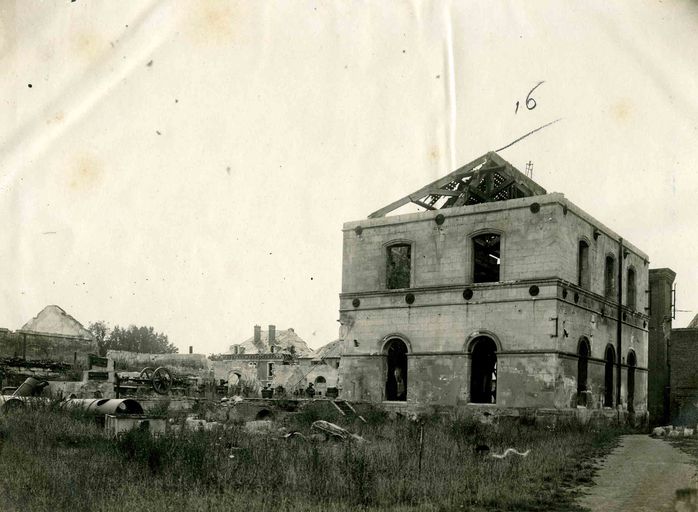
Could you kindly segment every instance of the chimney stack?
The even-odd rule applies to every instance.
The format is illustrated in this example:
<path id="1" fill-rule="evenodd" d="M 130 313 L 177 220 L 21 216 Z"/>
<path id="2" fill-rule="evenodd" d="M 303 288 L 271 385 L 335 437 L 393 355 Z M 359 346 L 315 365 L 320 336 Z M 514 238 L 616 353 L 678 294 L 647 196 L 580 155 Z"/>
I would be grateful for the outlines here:
<path id="1" fill-rule="evenodd" d="M 261 326 L 255 324 L 254 329 L 254 343 L 257 344 L 261 343 Z"/>
<path id="2" fill-rule="evenodd" d="M 189 346 L 189 354 L 193 354 L 193 346 Z"/>
<path id="3" fill-rule="evenodd" d="M 268 327 L 268 337 L 270 346 L 275 344 L 276 343 L 275 332 L 275 325 L 270 324 Z"/>

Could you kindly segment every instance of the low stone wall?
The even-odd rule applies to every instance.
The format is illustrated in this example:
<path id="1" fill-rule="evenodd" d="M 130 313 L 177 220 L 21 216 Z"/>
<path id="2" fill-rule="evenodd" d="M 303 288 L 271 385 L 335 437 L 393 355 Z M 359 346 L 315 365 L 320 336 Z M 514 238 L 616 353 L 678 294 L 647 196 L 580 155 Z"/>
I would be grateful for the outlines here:
<path id="1" fill-rule="evenodd" d="M 648 416 L 647 412 L 632 414 L 626 410 L 607 408 L 600 409 L 574 408 L 555 409 L 549 408 L 526 408 L 498 407 L 494 405 L 471 404 L 455 406 L 447 406 L 416 404 L 405 402 L 383 402 L 372 405 L 391 414 L 401 414 L 407 416 L 414 416 L 439 414 L 451 417 L 471 417 L 483 423 L 496 423 L 502 421 L 518 421 L 525 424 L 545 426 L 551 426 L 574 422 L 584 424 L 605 424 L 628 425 L 639 428 L 648 425 Z"/>
<path id="2" fill-rule="evenodd" d="M 179 375 L 195 375 L 204 378 L 209 377 L 210 363 L 205 354 L 160 354 L 140 353 L 127 351 L 109 350 L 106 357 L 114 360 L 116 371 L 140 371 L 146 367 L 166 367 L 170 370 Z"/>

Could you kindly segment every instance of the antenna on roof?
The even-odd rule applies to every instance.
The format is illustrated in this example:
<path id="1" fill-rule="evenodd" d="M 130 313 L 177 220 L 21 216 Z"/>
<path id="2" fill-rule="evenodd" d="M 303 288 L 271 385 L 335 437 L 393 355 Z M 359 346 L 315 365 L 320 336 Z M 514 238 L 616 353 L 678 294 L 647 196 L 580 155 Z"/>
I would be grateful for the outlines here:
<path id="1" fill-rule="evenodd" d="M 533 165 L 532 161 L 529 160 L 526 164 L 525 173 L 527 177 L 532 179 L 533 175 Z"/>

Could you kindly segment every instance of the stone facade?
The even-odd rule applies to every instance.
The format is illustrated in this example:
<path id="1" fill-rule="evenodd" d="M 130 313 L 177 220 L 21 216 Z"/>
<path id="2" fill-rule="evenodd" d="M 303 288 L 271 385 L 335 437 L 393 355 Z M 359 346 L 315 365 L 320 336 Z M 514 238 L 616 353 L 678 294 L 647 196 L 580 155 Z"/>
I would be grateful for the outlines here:
<path id="1" fill-rule="evenodd" d="M 371 218 L 344 224 L 342 290 L 340 297 L 342 356 L 340 368 L 341 398 L 377 402 L 402 399 L 414 404 L 465 405 L 473 402 L 494 404 L 498 407 L 535 408 L 628 407 L 628 378 L 633 411 L 644 415 L 647 409 L 648 325 L 648 256 L 559 194 L 555 193 L 388 217 Z M 476 262 L 480 257 L 473 240 L 482 234 L 498 236 L 498 278 L 492 282 L 476 282 Z M 390 290 L 390 246 L 409 246 L 409 286 Z M 606 258 L 612 262 L 610 282 L 618 286 L 619 260 L 622 271 L 622 305 L 618 307 L 617 288 L 608 289 Z M 621 320 L 620 405 L 617 400 L 618 364 L 618 316 Z M 613 364 L 607 369 L 607 349 L 613 356 Z M 584 268 L 580 276 L 580 260 L 584 258 Z M 579 372 L 587 373 L 580 385 Z M 629 276 L 635 285 L 627 286 Z"/>

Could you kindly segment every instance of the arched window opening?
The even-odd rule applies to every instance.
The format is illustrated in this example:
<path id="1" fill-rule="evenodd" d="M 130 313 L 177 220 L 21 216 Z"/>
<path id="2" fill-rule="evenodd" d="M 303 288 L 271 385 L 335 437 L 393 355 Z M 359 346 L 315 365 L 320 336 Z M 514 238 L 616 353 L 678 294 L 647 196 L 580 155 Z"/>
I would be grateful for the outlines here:
<path id="1" fill-rule="evenodd" d="M 473 237 L 473 283 L 499 282 L 500 278 L 500 235 L 491 233 L 486 233 Z"/>
<path id="2" fill-rule="evenodd" d="M 386 400 L 391 401 L 406 401 L 407 393 L 407 371 L 408 367 L 407 362 L 407 346 L 402 340 L 395 338 L 388 341 L 386 346 L 387 364 L 386 389 Z"/>
<path id="3" fill-rule="evenodd" d="M 615 352 L 612 346 L 608 345 L 606 349 L 605 354 L 605 361 L 604 384 L 605 387 L 604 392 L 604 407 L 613 407 L 614 375 Z"/>
<path id="4" fill-rule="evenodd" d="M 634 412 L 634 402 L 635 380 L 635 373 L 637 362 L 635 353 L 632 350 L 628 352 L 627 361 L 628 366 L 627 373 L 627 395 L 628 411 Z"/>
<path id="5" fill-rule="evenodd" d="M 326 379 L 322 376 L 318 376 L 315 380 L 315 390 L 317 395 L 319 396 L 323 396 L 326 394 L 327 386 Z"/>
<path id="6" fill-rule="evenodd" d="M 583 240 L 579 242 L 578 253 L 578 284 L 581 288 L 588 289 L 590 288 L 589 253 L 589 244 Z"/>
<path id="7" fill-rule="evenodd" d="M 578 360 L 577 397 L 577 405 L 584 406 L 590 406 L 587 402 L 587 396 L 586 392 L 588 389 L 588 360 L 590 353 L 589 341 L 586 338 L 582 338 L 579 343 L 578 354 Z"/>
<path id="8" fill-rule="evenodd" d="M 627 293 L 626 302 L 627 306 L 636 309 L 636 280 L 635 271 L 633 268 L 629 268 L 627 272 Z"/>
<path id="9" fill-rule="evenodd" d="M 612 255 L 607 255 L 605 261 L 604 284 L 604 294 L 606 298 L 611 299 L 616 299 L 616 290 L 615 267 L 615 260 Z"/>
<path id="10" fill-rule="evenodd" d="M 388 289 L 410 288 L 411 270 L 411 244 L 400 243 L 388 246 L 387 251 L 387 268 L 386 285 Z"/>
<path id="11" fill-rule="evenodd" d="M 491 338 L 482 336 L 477 338 L 473 341 L 471 357 L 471 374 L 470 401 L 473 403 L 496 403 L 497 371 L 497 348 L 495 343 Z"/>

